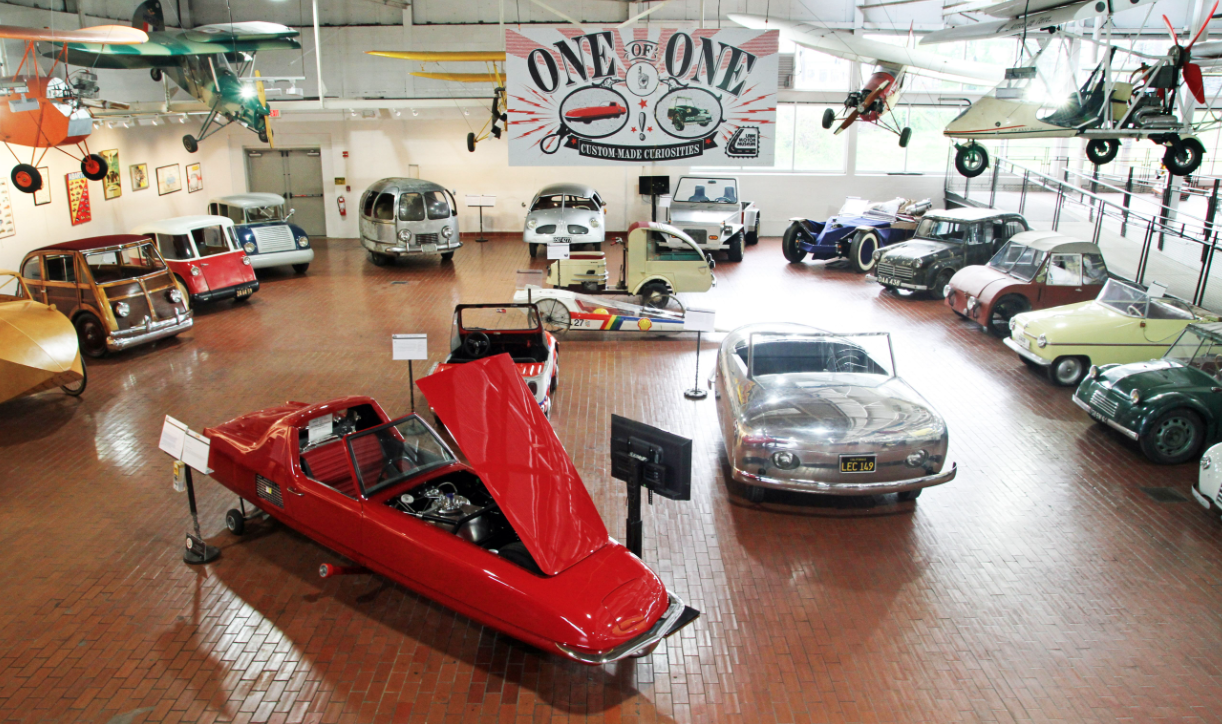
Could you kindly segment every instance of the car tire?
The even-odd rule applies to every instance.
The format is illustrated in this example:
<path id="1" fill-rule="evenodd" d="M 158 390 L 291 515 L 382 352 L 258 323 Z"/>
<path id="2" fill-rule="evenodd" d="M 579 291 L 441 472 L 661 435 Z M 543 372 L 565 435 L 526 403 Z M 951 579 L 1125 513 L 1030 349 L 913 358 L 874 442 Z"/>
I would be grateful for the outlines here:
<path id="1" fill-rule="evenodd" d="M 1139 441 L 1142 452 L 1155 463 L 1169 465 L 1182 463 L 1192 458 L 1200 448 L 1204 435 L 1204 424 L 1200 417 L 1190 410 L 1180 408 L 1161 414 L 1141 437 Z"/>
<path id="2" fill-rule="evenodd" d="M 294 264 L 291 265 L 293 270 L 296 274 L 305 274 L 310 266 L 309 262 L 306 263 Z"/>
<path id="3" fill-rule="evenodd" d="M 746 234 L 745 241 L 747 246 L 753 246 L 759 243 L 759 233 L 761 222 L 759 213 L 757 213 L 752 230 Z"/>
<path id="4" fill-rule="evenodd" d="M 602 253 L 602 242 L 597 242 L 599 243 L 594 243 L 590 245 L 592 251 L 598 253 Z"/>
<path id="5" fill-rule="evenodd" d="M 549 384 L 549 394 L 554 396 L 558 388 L 558 370 L 552 374 L 551 380 Z"/>
<path id="6" fill-rule="evenodd" d="M 245 519 L 241 512 L 237 509 L 231 509 L 226 512 L 225 519 L 226 527 L 230 533 L 236 536 L 243 535 L 245 527 Z"/>
<path id="7" fill-rule="evenodd" d="M 782 251 L 788 262 L 792 264 L 801 263 L 807 254 L 798 244 L 798 236 L 800 232 L 799 222 L 794 222 L 786 231 L 782 238 Z"/>
<path id="8" fill-rule="evenodd" d="M 184 306 L 189 310 L 193 308 L 193 301 L 191 295 L 188 291 L 188 287 L 183 279 L 180 275 L 176 274 L 173 276 L 184 293 Z"/>
<path id="9" fill-rule="evenodd" d="M 903 502 L 915 500 L 917 498 L 921 495 L 923 489 L 914 489 L 916 490 L 911 490 L 899 492 L 897 496 L 899 501 Z"/>
<path id="10" fill-rule="evenodd" d="M 994 303 L 985 326 L 986 330 L 997 337 L 1004 338 L 1010 335 L 1009 322 L 1014 315 L 1031 310 L 1031 305 L 1027 298 L 1018 294 L 1011 294 L 1003 297 Z"/>
<path id="11" fill-rule="evenodd" d="M 1063 356 L 1055 359 L 1053 363 L 1048 368 L 1048 373 L 1051 381 L 1058 386 L 1069 387 L 1076 387 L 1082 380 L 1090 366 L 1088 359 L 1078 356 Z"/>
<path id="12" fill-rule="evenodd" d="M 62 385 L 61 390 L 66 394 L 70 396 L 80 396 L 85 391 L 87 384 L 87 367 L 83 355 L 81 359 L 82 373 L 82 379 L 75 385 Z"/>
<path id="13" fill-rule="evenodd" d="M 391 258 L 387 255 L 374 252 L 370 252 L 370 260 L 375 266 L 382 267 L 386 266 L 391 262 Z"/>
<path id="14" fill-rule="evenodd" d="M 537 257 L 540 244 L 532 243 L 528 243 L 529 251 L 529 255 L 531 259 L 535 259 Z"/>
<path id="15" fill-rule="evenodd" d="M 850 245 L 849 263 L 852 269 L 859 273 L 865 273 L 871 271 L 876 263 L 872 255 L 878 250 L 880 243 L 879 234 L 875 231 L 858 231 Z"/>
<path id="16" fill-rule="evenodd" d="M 745 496 L 751 503 L 762 503 L 765 497 L 765 488 L 758 486 L 753 486 L 747 485 L 745 492 Z"/>
<path id="17" fill-rule="evenodd" d="M 741 232 L 734 235 L 730 240 L 727 255 L 728 261 L 735 262 L 741 262 L 744 256 L 743 247 L 743 236 Z"/>
<path id="18" fill-rule="evenodd" d="M 77 332 L 80 349 L 84 355 L 94 358 L 103 358 L 108 352 L 106 344 L 107 330 L 101 321 L 93 314 L 89 312 L 84 312 L 76 317 L 74 324 Z"/>
<path id="19" fill-rule="evenodd" d="M 933 286 L 928 291 L 929 298 L 940 300 L 945 298 L 945 288 L 949 283 L 955 272 L 955 269 L 942 269 L 935 275 Z"/>
<path id="20" fill-rule="evenodd" d="M 440 258 L 441 256 L 441 261 L 446 262 L 452 261 L 455 251 L 445 252 L 441 253 Z"/>
<path id="21" fill-rule="evenodd" d="M 670 293 L 669 287 L 663 283 L 655 281 L 647 283 L 640 288 L 639 292 L 639 296 L 641 300 L 641 306 L 648 307 L 654 298 L 668 297 Z"/>

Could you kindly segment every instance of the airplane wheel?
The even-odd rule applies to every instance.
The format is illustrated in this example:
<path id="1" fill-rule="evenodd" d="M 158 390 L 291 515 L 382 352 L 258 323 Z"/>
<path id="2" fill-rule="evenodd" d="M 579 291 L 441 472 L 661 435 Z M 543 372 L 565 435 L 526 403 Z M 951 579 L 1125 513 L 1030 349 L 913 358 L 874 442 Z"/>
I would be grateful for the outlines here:
<path id="1" fill-rule="evenodd" d="M 198 142 L 194 137 L 189 134 L 183 136 L 182 141 L 185 149 L 190 153 L 195 153 L 198 149 Z"/>
<path id="2" fill-rule="evenodd" d="M 1205 150 L 1200 141 L 1195 138 L 1185 138 L 1177 141 L 1167 149 L 1163 158 L 1163 162 L 1170 174 L 1178 176 L 1186 176 L 1192 174 L 1202 163 Z"/>
<path id="3" fill-rule="evenodd" d="M 1097 165 L 1103 165 L 1108 163 L 1115 159 L 1118 154 L 1120 147 L 1120 143 L 1118 139 L 1094 139 L 1088 142 L 1086 149 L 1086 154 L 1091 163 Z"/>
<path id="4" fill-rule="evenodd" d="M 904 127 L 899 136 L 899 146 L 902 148 L 906 148 L 910 141 L 912 130 L 910 127 Z"/>
<path id="5" fill-rule="evenodd" d="M 93 181 L 97 181 L 103 179 L 107 174 L 109 170 L 107 162 L 99 155 L 95 154 L 89 154 L 81 160 L 81 171 L 86 178 Z"/>
<path id="6" fill-rule="evenodd" d="M 966 146 L 957 148 L 955 160 L 955 166 L 959 173 L 968 178 L 974 178 L 980 175 L 987 169 L 989 161 L 987 151 L 982 146 L 974 142 Z"/>
<path id="7" fill-rule="evenodd" d="M 84 357 L 81 358 L 82 374 L 82 378 L 77 383 L 61 386 L 61 388 L 67 395 L 74 396 L 79 396 L 84 392 L 87 385 L 87 368 Z"/>
<path id="8" fill-rule="evenodd" d="M 11 179 L 16 188 L 24 193 L 33 193 L 41 189 L 43 184 L 43 180 L 40 173 L 37 168 L 29 164 L 19 164 L 13 168 L 11 175 Z"/>
<path id="9" fill-rule="evenodd" d="M 834 110 L 829 108 L 830 109 L 825 109 L 822 119 L 822 125 L 824 129 L 830 129 L 835 120 L 835 114 Z"/>
<path id="10" fill-rule="evenodd" d="M 260 142 L 267 143 L 268 141 L 268 136 L 266 131 L 259 131 L 257 136 Z"/>
<path id="11" fill-rule="evenodd" d="M 467 138 L 467 145 L 468 151 L 473 153 L 475 150 L 476 142 L 474 133 L 468 133 Z"/>

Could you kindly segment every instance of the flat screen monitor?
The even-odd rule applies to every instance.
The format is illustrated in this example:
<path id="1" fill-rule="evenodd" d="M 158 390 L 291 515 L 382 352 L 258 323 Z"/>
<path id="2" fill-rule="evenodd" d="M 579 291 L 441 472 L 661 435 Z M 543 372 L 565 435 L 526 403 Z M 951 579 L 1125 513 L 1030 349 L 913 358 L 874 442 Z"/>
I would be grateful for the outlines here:
<path id="1" fill-rule="evenodd" d="M 639 191 L 640 195 L 665 195 L 670 193 L 669 184 L 670 176 L 639 176 Z"/>
<path id="2" fill-rule="evenodd" d="M 611 436 L 612 476 L 628 482 L 636 482 L 664 497 L 675 500 L 690 500 L 692 441 L 653 426 L 612 414 Z"/>

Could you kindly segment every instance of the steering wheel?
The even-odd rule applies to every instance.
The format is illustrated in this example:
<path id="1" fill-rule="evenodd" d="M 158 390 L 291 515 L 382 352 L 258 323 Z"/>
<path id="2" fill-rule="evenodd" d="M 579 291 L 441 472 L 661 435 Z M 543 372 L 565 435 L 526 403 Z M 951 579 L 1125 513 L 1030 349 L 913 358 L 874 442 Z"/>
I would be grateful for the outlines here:
<path id="1" fill-rule="evenodd" d="M 833 371 L 845 373 L 864 372 L 868 372 L 868 365 L 864 354 L 861 350 L 855 349 L 842 349 L 836 353 L 833 359 Z"/>
<path id="2" fill-rule="evenodd" d="M 714 200 L 715 203 L 735 203 L 730 198 L 722 196 L 724 197 L 719 197 Z"/>
<path id="3" fill-rule="evenodd" d="M 463 349 L 470 357 L 478 359 L 488 354 L 490 350 L 491 342 L 489 337 L 486 333 L 476 331 L 474 332 L 469 332 L 463 343 Z"/>
<path id="4" fill-rule="evenodd" d="M 1126 313 L 1139 318 L 1144 316 L 1144 311 L 1135 304 L 1131 304 L 1126 308 Z"/>

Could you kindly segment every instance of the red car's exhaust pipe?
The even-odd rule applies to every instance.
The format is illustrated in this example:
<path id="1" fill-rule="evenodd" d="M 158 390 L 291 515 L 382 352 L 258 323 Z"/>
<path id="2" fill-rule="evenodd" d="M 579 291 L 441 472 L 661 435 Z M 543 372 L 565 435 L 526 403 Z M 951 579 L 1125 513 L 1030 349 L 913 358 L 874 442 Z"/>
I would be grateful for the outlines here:
<path id="1" fill-rule="evenodd" d="M 326 563 L 320 565 L 319 570 L 320 577 L 327 578 L 344 575 L 368 573 L 368 570 L 360 566 L 342 566 Z"/>

